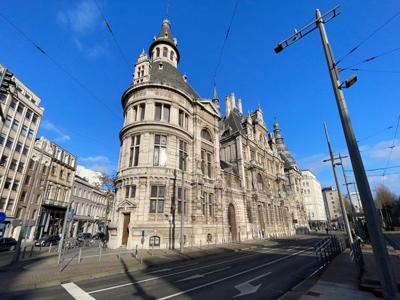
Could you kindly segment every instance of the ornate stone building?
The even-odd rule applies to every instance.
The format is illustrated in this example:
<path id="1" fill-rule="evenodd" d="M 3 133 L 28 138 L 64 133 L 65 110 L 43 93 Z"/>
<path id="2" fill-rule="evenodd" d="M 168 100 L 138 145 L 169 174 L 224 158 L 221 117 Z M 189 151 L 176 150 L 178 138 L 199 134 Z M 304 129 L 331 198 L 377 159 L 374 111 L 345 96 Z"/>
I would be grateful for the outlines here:
<path id="1" fill-rule="evenodd" d="M 281 136 L 278 124 L 274 124 L 274 133 L 269 133 L 260 108 L 248 116 L 243 116 L 240 99 L 236 107 L 234 94 L 226 98 L 226 117 L 221 118 L 219 100 L 215 88 L 213 99 L 202 99 L 190 86 L 186 77 L 177 70 L 180 54 L 168 20 L 164 20 L 161 30 L 150 46 L 148 57 L 145 51 L 141 53 L 135 66 L 133 82 L 122 95 L 122 105 L 124 112 L 124 124 L 120 134 L 120 157 L 117 178 L 117 190 L 109 230 L 110 236 L 109 247 L 126 245 L 129 249 L 142 245 L 176 248 L 180 239 L 181 201 L 184 194 L 184 236 L 185 246 L 243 240 L 252 238 L 294 234 L 296 226 L 306 225 L 300 185 L 301 175 Z"/>

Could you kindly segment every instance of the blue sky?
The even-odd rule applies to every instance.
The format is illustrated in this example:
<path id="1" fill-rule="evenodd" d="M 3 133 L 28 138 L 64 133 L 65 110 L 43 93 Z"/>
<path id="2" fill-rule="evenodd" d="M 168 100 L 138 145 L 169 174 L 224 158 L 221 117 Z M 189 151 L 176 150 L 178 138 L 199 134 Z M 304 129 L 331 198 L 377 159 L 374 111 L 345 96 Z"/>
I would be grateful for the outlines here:
<path id="1" fill-rule="evenodd" d="M 123 58 L 106 28 L 93 0 L 75 1 L 16 1 L 0 2 L 0 11 L 23 31 L 65 69 L 82 83 L 85 89 L 78 85 L 0 18 L 0 34 L 1 38 L 0 62 L 10 69 L 35 92 L 41 97 L 45 111 L 40 133 L 54 140 L 79 157 L 79 163 L 89 168 L 112 172 L 117 169 L 119 149 L 118 133 L 122 125 L 121 95 L 132 79 L 132 68 L 143 47 L 146 51 L 154 36 L 158 33 L 165 14 L 166 1 L 122 1 L 98 0 L 122 50 Z M 243 108 L 245 112 L 261 105 L 269 129 L 277 116 L 288 146 L 302 168 L 311 168 L 324 186 L 333 184 L 330 166 L 321 162 L 327 155 L 322 123 L 327 122 L 335 152 L 347 152 L 318 31 L 314 32 L 278 55 L 273 52 L 274 45 L 290 35 L 295 27 L 299 28 L 314 17 L 316 8 L 326 11 L 338 3 L 331 1 L 264 1 L 240 0 L 217 76 L 218 91 L 221 99 L 231 91 L 243 99 Z M 400 147 L 395 147 L 390 155 L 388 147 L 392 145 L 394 130 L 400 111 L 400 50 L 359 67 L 370 71 L 358 71 L 358 82 L 345 93 L 355 132 L 363 151 L 363 158 L 367 169 L 400 165 Z M 228 24 L 235 4 L 234 0 L 212 1 L 185 1 L 171 0 L 169 15 L 181 54 L 180 71 L 186 74 L 193 88 L 203 97 L 210 97 L 212 91 L 213 75 Z M 341 14 L 326 26 L 337 59 L 400 10 L 400 3 L 395 0 L 375 1 L 345 1 L 340 8 Z M 400 15 L 343 61 L 341 66 L 345 67 L 377 54 L 399 47 Z M 400 193 L 400 168 L 393 168 L 383 180 L 382 176 L 370 176 L 372 188 L 383 182 Z M 343 80 L 352 73 L 342 72 Z M 379 171 L 368 174 L 383 174 Z M 400 138 L 394 144 L 399 146 Z"/>

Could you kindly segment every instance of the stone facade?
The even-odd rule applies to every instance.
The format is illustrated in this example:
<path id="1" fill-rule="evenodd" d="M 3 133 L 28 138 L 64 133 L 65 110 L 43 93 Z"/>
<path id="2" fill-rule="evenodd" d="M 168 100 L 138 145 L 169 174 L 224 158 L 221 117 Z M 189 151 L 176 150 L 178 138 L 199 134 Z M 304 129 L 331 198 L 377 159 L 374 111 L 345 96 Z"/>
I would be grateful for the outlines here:
<path id="1" fill-rule="evenodd" d="M 76 157 L 55 143 L 44 138 L 42 139 L 47 141 L 49 150 L 45 150 L 51 156 L 51 161 L 41 200 L 41 208 L 35 237 L 38 238 L 55 234 L 61 234 L 64 220 L 70 197 L 75 174 L 77 161 Z"/>
<path id="2" fill-rule="evenodd" d="M 120 133 L 120 156 L 116 184 L 116 195 L 109 228 L 110 239 L 108 245 L 113 248 L 124 246 L 128 248 L 157 246 L 167 248 L 177 248 L 180 240 L 181 200 L 184 195 L 184 241 L 186 246 L 244 240 L 249 238 L 289 235 L 294 234 L 296 227 L 307 226 L 307 222 L 300 187 L 301 174 L 285 145 L 277 122 L 274 126 L 274 133 L 269 133 L 263 119 L 261 108 L 246 117 L 242 114 L 241 101 L 236 104 L 234 94 L 227 98 L 227 111 L 225 117 L 221 117 L 219 101 L 215 88 L 213 99 L 202 99 L 190 86 L 186 77 L 177 70 L 180 57 L 176 40 L 172 34 L 169 21 L 165 19 L 160 32 L 149 48 L 150 58 L 143 50 L 136 64 L 132 83 L 122 96 L 122 105 L 124 112 L 124 123 Z"/>
<path id="3" fill-rule="evenodd" d="M 6 213 L 7 217 L 6 221 L 0 225 L 0 236 L 5 236 L 18 237 L 25 212 L 24 204 L 19 205 L 19 199 L 24 199 L 23 183 L 25 174 L 28 170 L 29 160 L 32 153 L 37 133 L 44 109 L 39 106 L 41 99 L 37 96 L 15 76 L 12 76 L 13 83 L 5 94 L 0 94 L 0 100 L 1 110 L 4 115 L 5 121 L 0 120 L 0 210 Z M 0 75 L 6 69 L 0 64 Z"/>
<path id="4" fill-rule="evenodd" d="M 71 199 L 71 206 L 73 222 L 70 222 L 69 227 L 69 235 L 75 237 L 80 233 L 87 232 L 94 234 L 100 231 L 104 232 L 107 221 L 107 210 L 109 199 L 109 194 L 105 191 L 101 190 L 100 187 L 89 183 L 86 179 L 75 175 L 75 178 L 72 190 Z"/>

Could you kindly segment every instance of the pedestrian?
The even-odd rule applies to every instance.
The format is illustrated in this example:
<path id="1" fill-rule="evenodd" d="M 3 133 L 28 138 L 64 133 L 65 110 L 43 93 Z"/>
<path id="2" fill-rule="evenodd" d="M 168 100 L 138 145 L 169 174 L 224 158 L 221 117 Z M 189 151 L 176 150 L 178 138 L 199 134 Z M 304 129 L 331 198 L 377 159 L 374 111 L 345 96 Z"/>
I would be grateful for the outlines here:
<path id="1" fill-rule="evenodd" d="M 329 229 L 327 225 L 325 228 L 325 229 L 327 236 L 329 233 Z"/>

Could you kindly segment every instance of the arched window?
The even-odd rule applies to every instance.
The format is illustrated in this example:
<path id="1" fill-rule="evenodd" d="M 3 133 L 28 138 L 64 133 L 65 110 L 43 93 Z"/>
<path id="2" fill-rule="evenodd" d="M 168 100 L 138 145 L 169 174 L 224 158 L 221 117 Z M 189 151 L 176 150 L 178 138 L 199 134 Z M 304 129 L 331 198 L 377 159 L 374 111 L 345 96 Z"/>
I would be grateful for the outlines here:
<path id="1" fill-rule="evenodd" d="M 174 51 L 171 51 L 170 54 L 170 60 L 174 61 Z"/>
<path id="2" fill-rule="evenodd" d="M 156 57 L 159 57 L 160 55 L 160 48 L 156 48 Z"/>
<path id="3" fill-rule="evenodd" d="M 259 191 L 262 191 L 263 189 L 263 183 L 262 178 L 260 174 L 257 174 L 257 187 Z"/>
<path id="4" fill-rule="evenodd" d="M 208 141 L 212 142 L 211 136 L 208 130 L 207 129 L 203 129 L 201 132 L 201 138 Z"/>
<path id="5" fill-rule="evenodd" d="M 163 57 L 168 57 L 168 49 L 165 47 L 163 47 Z"/>
<path id="6" fill-rule="evenodd" d="M 160 245 L 160 237 L 158 236 L 151 236 L 149 240 L 149 246 L 159 247 Z"/>

